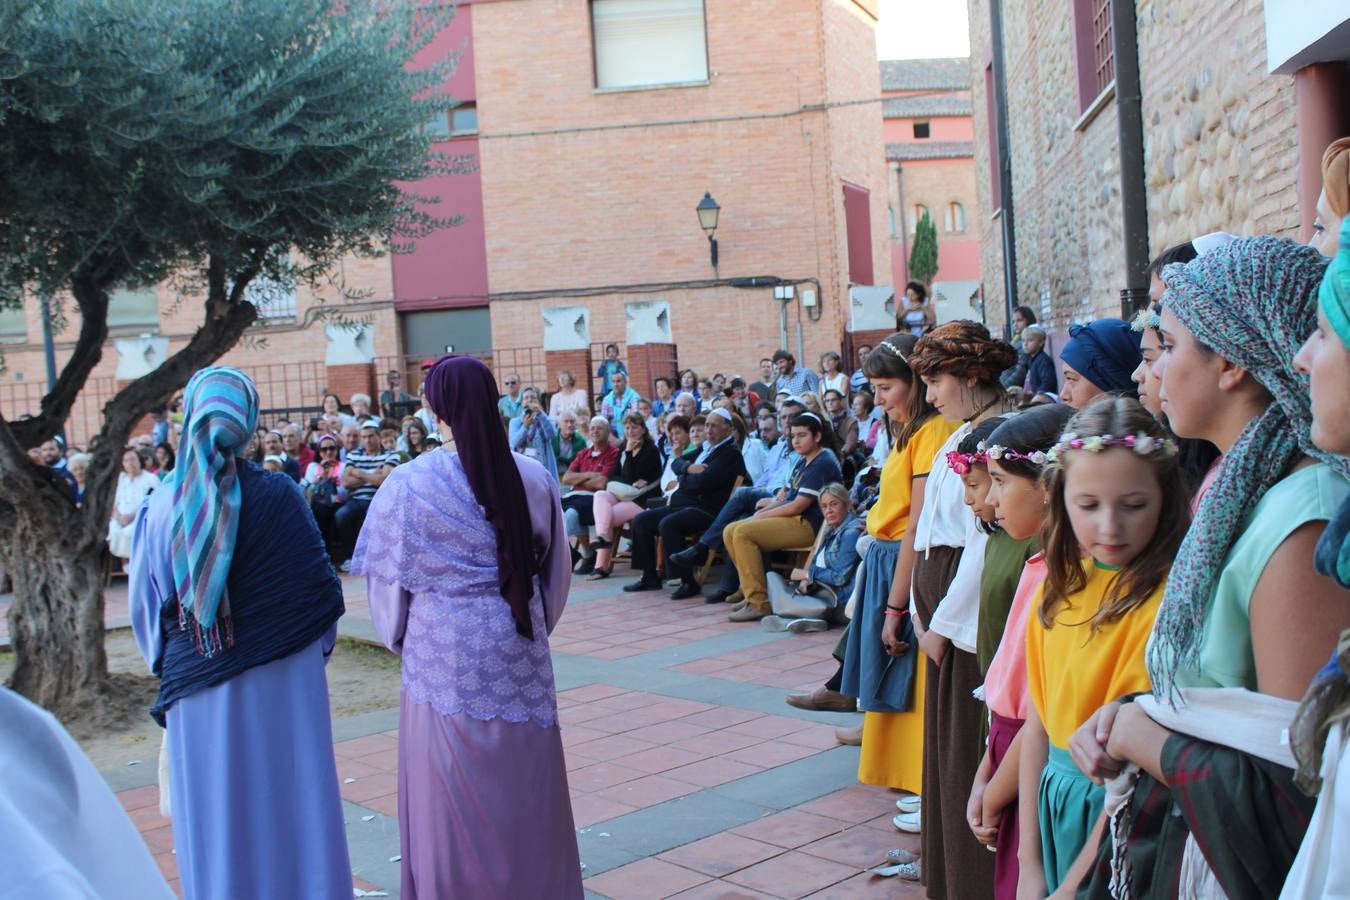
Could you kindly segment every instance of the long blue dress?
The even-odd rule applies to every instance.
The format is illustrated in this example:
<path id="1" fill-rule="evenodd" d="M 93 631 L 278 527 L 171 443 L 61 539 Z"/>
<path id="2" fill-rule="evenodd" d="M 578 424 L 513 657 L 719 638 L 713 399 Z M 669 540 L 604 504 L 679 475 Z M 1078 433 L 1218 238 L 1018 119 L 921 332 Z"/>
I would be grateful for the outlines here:
<path id="1" fill-rule="evenodd" d="M 333 749 L 325 661 L 336 640 L 336 624 L 321 638 L 295 654 L 249 669 L 227 681 L 172 703 L 166 714 L 174 843 L 183 892 L 187 900 L 294 900 L 298 898 L 351 898 L 353 886 Z M 157 490 L 142 507 L 129 575 L 130 615 L 137 642 L 153 672 L 166 644 L 160 617 L 163 606 L 175 599 L 170 545 L 172 490 Z M 294 494 L 297 527 L 314 527 L 298 491 Z M 231 566 L 249 566 L 251 561 L 236 555 Z M 249 484 L 244 484 L 244 504 L 248 503 Z"/>

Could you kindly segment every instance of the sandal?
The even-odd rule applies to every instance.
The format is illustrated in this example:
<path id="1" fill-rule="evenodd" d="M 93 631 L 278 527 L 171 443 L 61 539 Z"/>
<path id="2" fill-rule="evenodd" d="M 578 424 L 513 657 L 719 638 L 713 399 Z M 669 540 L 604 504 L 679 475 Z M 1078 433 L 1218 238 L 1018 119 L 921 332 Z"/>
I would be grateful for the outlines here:
<path id="1" fill-rule="evenodd" d="M 611 576 L 613 565 L 607 568 L 596 568 L 587 576 L 586 580 L 591 581 L 597 581 Z"/>

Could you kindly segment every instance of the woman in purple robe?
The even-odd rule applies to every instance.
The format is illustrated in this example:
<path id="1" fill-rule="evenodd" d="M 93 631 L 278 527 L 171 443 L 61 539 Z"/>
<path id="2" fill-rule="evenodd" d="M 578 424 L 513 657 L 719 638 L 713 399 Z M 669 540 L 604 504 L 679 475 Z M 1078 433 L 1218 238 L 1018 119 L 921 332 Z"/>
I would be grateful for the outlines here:
<path id="1" fill-rule="evenodd" d="M 471 357 L 444 357 L 427 374 L 425 393 L 451 448 L 427 453 L 393 471 L 373 500 L 353 558 L 353 571 L 367 576 L 371 618 L 383 641 L 403 659 L 398 760 L 403 899 L 446 898 L 582 898 L 581 873 L 563 755 L 548 639 L 564 607 L 570 580 L 570 561 L 556 477 L 535 461 L 509 451 L 504 431 L 496 425 L 496 385 L 488 368 Z"/>
<path id="2" fill-rule="evenodd" d="M 336 639 L 336 623 L 344 610 L 342 589 L 297 483 L 240 457 L 251 440 L 258 416 L 258 393 L 247 375 L 229 367 L 202 369 L 187 385 L 178 461 L 171 478 L 140 507 L 129 575 L 130 618 L 140 650 L 162 683 L 151 714 L 165 727 L 174 843 L 183 892 L 187 900 L 350 898 L 352 882 L 334 755 L 325 663 Z"/>

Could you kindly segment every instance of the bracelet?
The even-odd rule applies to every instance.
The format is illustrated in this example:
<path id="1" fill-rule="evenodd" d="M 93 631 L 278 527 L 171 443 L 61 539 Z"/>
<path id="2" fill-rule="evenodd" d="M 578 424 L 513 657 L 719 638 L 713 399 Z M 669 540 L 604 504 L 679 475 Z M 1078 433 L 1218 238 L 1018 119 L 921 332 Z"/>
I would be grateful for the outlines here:
<path id="1" fill-rule="evenodd" d="M 895 611 L 902 615 L 908 614 L 910 610 L 908 606 L 904 607 L 893 606 L 889 604 L 886 604 L 886 609 Z"/>
<path id="2" fill-rule="evenodd" d="M 904 612 L 898 611 L 888 607 L 883 614 L 886 616 L 899 618 L 906 614 Z"/>

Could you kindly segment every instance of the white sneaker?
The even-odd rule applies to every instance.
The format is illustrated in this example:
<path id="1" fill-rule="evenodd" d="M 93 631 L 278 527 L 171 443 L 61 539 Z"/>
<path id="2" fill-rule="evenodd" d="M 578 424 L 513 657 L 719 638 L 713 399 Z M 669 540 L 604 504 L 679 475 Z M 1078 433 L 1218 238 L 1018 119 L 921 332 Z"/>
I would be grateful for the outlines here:
<path id="1" fill-rule="evenodd" d="M 791 626 L 791 620 L 774 615 L 770 615 L 761 620 L 761 625 L 764 630 L 771 632 L 786 632 L 790 630 Z"/>
<path id="2" fill-rule="evenodd" d="M 351 560 L 347 560 L 339 565 L 339 571 L 343 573 L 349 573 L 351 569 Z"/>
<path id="3" fill-rule="evenodd" d="M 922 798 L 918 795 L 909 795 L 896 800 L 896 808 L 902 813 L 914 813 L 920 811 Z"/>
<path id="4" fill-rule="evenodd" d="M 911 813 L 901 813 L 892 818 L 892 822 L 896 829 L 904 832 L 918 834 L 921 830 L 921 812 L 916 811 Z"/>
<path id="5" fill-rule="evenodd" d="M 789 621 L 786 629 L 793 634 L 800 634 L 824 631 L 828 630 L 829 626 L 825 620 L 813 618 L 800 618 Z"/>

